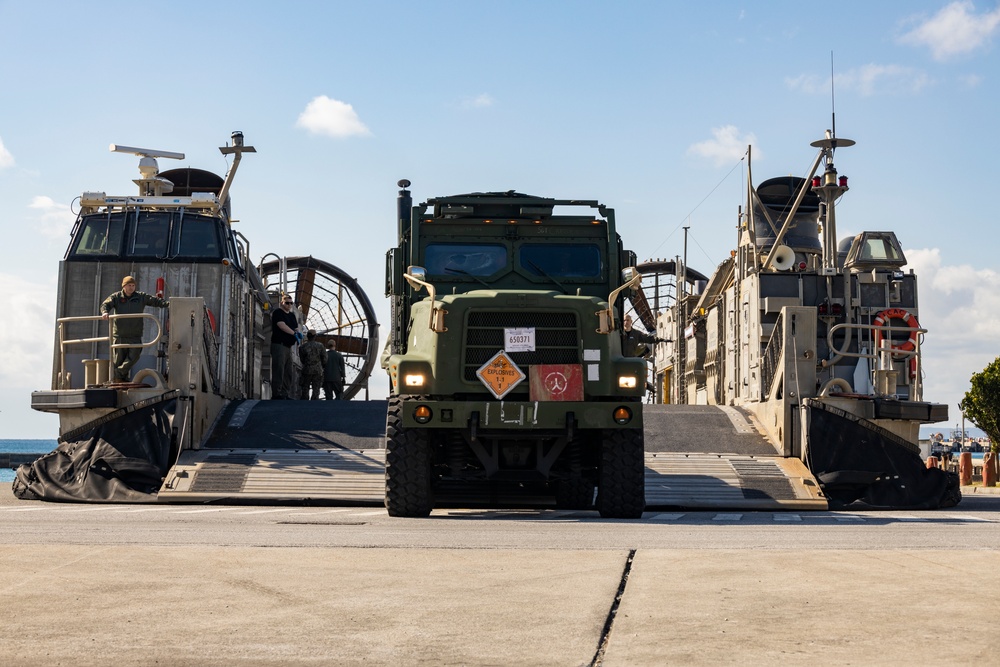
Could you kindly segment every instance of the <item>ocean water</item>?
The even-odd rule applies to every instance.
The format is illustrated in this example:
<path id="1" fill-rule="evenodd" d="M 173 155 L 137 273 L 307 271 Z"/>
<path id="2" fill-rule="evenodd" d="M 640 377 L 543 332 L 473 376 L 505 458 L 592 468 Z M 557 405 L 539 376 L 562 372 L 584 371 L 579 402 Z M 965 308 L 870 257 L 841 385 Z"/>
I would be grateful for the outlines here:
<path id="1" fill-rule="evenodd" d="M 52 451 L 57 445 L 57 440 L 53 439 L 28 439 L 24 440 L 12 439 L 0 439 L 0 452 L 9 453 L 34 453 L 43 454 Z M 0 468 L 0 483 L 12 483 L 15 477 L 13 468 Z"/>

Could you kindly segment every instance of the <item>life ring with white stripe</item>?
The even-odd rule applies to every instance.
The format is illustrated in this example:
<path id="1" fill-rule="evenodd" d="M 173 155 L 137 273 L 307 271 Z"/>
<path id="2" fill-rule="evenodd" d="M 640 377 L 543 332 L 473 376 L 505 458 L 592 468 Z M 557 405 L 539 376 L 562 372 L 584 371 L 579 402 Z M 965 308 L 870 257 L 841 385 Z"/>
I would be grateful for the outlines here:
<path id="1" fill-rule="evenodd" d="M 882 311 L 877 314 L 873 320 L 872 324 L 877 327 L 886 326 L 887 321 L 894 319 L 899 319 L 903 321 L 906 326 L 910 328 L 910 334 L 906 342 L 899 345 L 894 345 L 890 344 L 893 350 L 897 350 L 901 352 L 911 352 L 916 349 L 918 332 L 920 326 L 915 316 L 904 309 L 900 308 L 891 308 Z M 883 333 L 881 329 L 875 329 L 875 342 L 876 350 L 881 349 L 881 345 Z M 900 355 L 896 358 L 902 358 Z"/>
<path id="2" fill-rule="evenodd" d="M 907 340 L 899 345 L 893 345 L 890 340 L 891 349 L 903 353 L 915 351 L 917 343 L 918 330 L 920 326 L 915 316 L 903 308 L 889 308 L 878 313 L 871 323 L 878 328 L 884 326 L 892 319 L 902 320 L 906 326 L 910 328 L 910 333 Z M 893 354 L 893 358 L 900 359 L 910 355 L 910 373 L 912 377 L 916 374 L 916 355 Z M 876 351 L 881 349 L 883 334 L 882 329 L 875 329 L 875 345 Z"/>

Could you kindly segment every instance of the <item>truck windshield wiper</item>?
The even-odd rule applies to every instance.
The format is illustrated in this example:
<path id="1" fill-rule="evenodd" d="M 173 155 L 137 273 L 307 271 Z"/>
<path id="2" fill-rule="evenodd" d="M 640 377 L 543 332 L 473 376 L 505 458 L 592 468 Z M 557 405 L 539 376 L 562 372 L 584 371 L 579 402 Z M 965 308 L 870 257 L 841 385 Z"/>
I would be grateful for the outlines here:
<path id="1" fill-rule="evenodd" d="M 529 260 L 525 260 L 527 264 L 541 275 L 546 278 L 550 280 L 554 283 L 561 289 L 564 294 L 568 295 L 569 291 L 565 286 L 554 278 L 533 262 Z"/>
<path id="2" fill-rule="evenodd" d="M 494 286 L 488 283 L 477 276 L 463 270 L 459 269 L 447 267 L 444 269 L 446 273 L 452 273 L 461 275 L 472 278 L 489 289 L 494 289 Z"/>

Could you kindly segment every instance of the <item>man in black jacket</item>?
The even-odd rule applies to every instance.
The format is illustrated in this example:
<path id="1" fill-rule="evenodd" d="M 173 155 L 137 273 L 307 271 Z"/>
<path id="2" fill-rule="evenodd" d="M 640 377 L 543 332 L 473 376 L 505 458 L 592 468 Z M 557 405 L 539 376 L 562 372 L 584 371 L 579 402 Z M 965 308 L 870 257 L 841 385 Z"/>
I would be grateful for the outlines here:
<path id="1" fill-rule="evenodd" d="M 622 351 L 625 356 L 639 356 L 644 357 L 651 351 L 651 347 L 657 340 L 654 335 L 634 329 L 631 315 L 625 315 L 623 321 L 623 327 L 624 337 L 622 345 Z"/>
<path id="2" fill-rule="evenodd" d="M 271 318 L 271 340 L 270 344 L 272 399 L 288 399 L 291 386 L 292 365 L 291 360 L 291 347 L 302 337 L 298 330 L 298 324 L 296 316 L 292 311 L 293 301 L 291 295 L 283 295 L 280 301 L 280 307 L 273 312 Z"/>

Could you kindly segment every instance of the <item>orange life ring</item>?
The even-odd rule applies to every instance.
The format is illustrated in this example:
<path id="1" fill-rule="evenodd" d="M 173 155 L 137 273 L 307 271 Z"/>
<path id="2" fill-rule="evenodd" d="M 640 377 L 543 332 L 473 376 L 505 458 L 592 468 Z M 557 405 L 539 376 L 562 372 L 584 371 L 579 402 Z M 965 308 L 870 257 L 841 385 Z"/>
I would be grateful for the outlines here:
<path id="1" fill-rule="evenodd" d="M 217 327 L 216 322 L 214 315 L 210 309 L 206 307 L 206 312 L 210 327 L 214 335 L 218 335 Z"/>
<path id="2" fill-rule="evenodd" d="M 871 323 L 877 327 L 885 326 L 887 321 L 894 319 L 901 319 L 910 329 L 910 334 L 907 341 L 899 345 L 890 345 L 892 350 L 897 350 L 901 352 L 911 352 L 916 349 L 919 324 L 915 316 L 904 309 L 898 308 L 889 308 L 877 314 Z M 881 329 L 875 329 L 875 345 L 876 351 L 881 349 L 883 334 Z M 911 375 L 915 374 L 916 359 L 915 355 L 910 357 Z M 892 355 L 897 359 L 901 359 L 904 355 Z"/>

